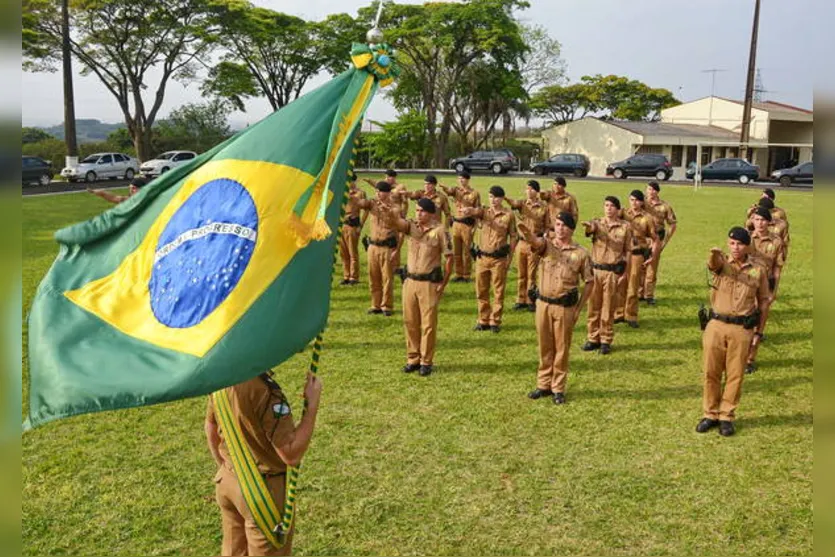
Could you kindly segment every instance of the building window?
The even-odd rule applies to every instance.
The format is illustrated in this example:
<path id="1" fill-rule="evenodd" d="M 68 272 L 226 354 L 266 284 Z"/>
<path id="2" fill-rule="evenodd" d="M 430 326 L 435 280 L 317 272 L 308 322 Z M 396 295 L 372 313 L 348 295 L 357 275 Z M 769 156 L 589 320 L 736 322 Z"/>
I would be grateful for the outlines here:
<path id="1" fill-rule="evenodd" d="M 730 147 L 728 151 L 728 157 L 731 158 L 738 158 L 739 155 L 739 151 L 738 147 Z"/>
<path id="2" fill-rule="evenodd" d="M 711 146 L 702 146 L 701 166 L 705 166 L 711 162 L 712 148 Z"/>
<path id="3" fill-rule="evenodd" d="M 718 159 L 725 158 L 726 156 L 726 147 L 722 146 L 724 147 L 717 147 L 716 150 L 716 154 L 715 158 Z"/>
<path id="4" fill-rule="evenodd" d="M 679 145 L 673 145 L 671 155 L 671 165 L 674 167 L 681 167 L 682 165 L 683 150 L 683 146 Z"/>
<path id="5" fill-rule="evenodd" d="M 658 145 L 642 145 L 637 149 L 636 154 L 663 154 L 663 150 L 662 146 Z"/>
<path id="6" fill-rule="evenodd" d="M 696 146 L 688 146 L 687 148 L 686 155 L 685 166 L 689 166 L 691 163 L 695 163 L 697 150 Z"/>

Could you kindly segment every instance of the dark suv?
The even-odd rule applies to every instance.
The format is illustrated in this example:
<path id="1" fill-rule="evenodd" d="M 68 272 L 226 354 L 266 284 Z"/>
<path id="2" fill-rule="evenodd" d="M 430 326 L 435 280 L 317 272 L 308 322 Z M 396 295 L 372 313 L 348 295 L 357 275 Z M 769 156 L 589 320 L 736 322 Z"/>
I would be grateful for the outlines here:
<path id="1" fill-rule="evenodd" d="M 585 155 L 579 154 L 559 154 L 553 156 L 546 160 L 536 163 L 531 166 L 531 171 L 538 175 L 546 175 L 550 173 L 569 174 L 579 177 L 583 177 L 588 174 L 590 166 L 590 161 Z"/>
<path id="2" fill-rule="evenodd" d="M 622 161 L 611 163 L 606 167 L 606 176 L 610 175 L 618 179 L 625 178 L 629 176 L 643 176 L 654 177 L 658 180 L 669 180 L 673 172 L 670 162 L 665 155 L 657 154 L 636 154 Z"/>
<path id="3" fill-rule="evenodd" d="M 510 150 L 506 149 L 495 149 L 497 150 L 479 151 L 473 152 L 465 157 L 455 158 L 450 161 L 450 168 L 454 168 L 457 172 L 477 170 L 490 170 L 494 174 L 501 174 L 518 168 L 518 160 Z"/>
<path id="4" fill-rule="evenodd" d="M 771 180 L 779 181 L 782 186 L 789 186 L 793 183 L 813 183 L 813 162 L 809 162 L 803 163 L 790 168 L 785 169 L 775 170 L 771 175 Z"/>
<path id="5" fill-rule="evenodd" d="M 22 181 L 24 185 L 34 183 L 44 186 L 50 185 L 54 172 L 50 163 L 38 157 L 24 155 L 22 158 Z"/>

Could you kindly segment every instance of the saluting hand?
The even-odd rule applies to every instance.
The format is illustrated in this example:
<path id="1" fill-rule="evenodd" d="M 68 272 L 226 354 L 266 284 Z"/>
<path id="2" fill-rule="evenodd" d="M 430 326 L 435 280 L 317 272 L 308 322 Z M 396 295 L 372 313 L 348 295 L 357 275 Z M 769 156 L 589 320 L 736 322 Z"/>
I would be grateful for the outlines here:
<path id="1" fill-rule="evenodd" d="M 322 382 L 319 377 L 308 371 L 306 383 L 304 389 L 304 397 L 307 402 L 309 407 L 318 407 L 319 402 L 322 389 Z"/>

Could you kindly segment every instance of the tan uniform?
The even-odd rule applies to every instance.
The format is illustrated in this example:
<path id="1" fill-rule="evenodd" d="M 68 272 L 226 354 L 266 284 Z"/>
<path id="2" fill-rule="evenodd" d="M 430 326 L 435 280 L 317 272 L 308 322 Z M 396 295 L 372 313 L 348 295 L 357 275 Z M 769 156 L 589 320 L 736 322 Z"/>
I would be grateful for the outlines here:
<path id="1" fill-rule="evenodd" d="M 339 245 L 343 268 L 343 279 L 357 282 L 359 278 L 359 254 L 358 249 L 361 230 L 360 212 L 361 208 L 358 202 L 367 198 L 364 191 L 357 189 L 353 191 L 349 189 L 346 193 L 348 197 L 345 207 L 341 235 L 339 239 Z"/>
<path id="2" fill-rule="evenodd" d="M 517 287 L 517 303 L 529 305 L 533 303 L 528 294 L 529 289 L 534 286 L 536 278 L 536 272 L 539 260 L 539 255 L 532 251 L 530 244 L 521 237 L 516 248 L 518 272 Z M 514 209 L 519 212 L 521 221 L 534 235 L 543 236 L 547 227 L 548 206 L 538 200 L 525 199 L 510 203 Z"/>
<path id="3" fill-rule="evenodd" d="M 755 329 L 745 329 L 742 325 L 727 323 L 715 318 L 709 321 L 703 335 L 704 370 L 703 410 L 705 419 L 733 421 L 740 398 L 745 366 Z M 708 260 L 708 267 L 714 275 L 711 296 L 712 312 L 733 318 L 752 314 L 768 297 L 767 270 L 754 258 L 748 257 L 741 265 L 721 254 L 711 254 Z M 725 376 L 724 392 L 721 386 L 723 372 Z"/>
<path id="4" fill-rule="evenodd" d="M 618 294 L 615 313 L 615 319 L 624 319 L 628 321 L 638 321 L 638 306 L 639 290 L 645 279 L 646 269 L 644 265 L 651 246 L 651 242 L 657 239 L 657 235 L 654 221 L 651 216 L 642 210 L 634 211 L 631 207 L 622 212 L 623 219 L 631 224 L 632 240 L 630 251 L 630 262 L 628 280 L 617 288 Z"/>
<path id="5" fill-rule="evenodd" d="M 444 256 L 451 256 L 452 245 L 450 237 L 443 224 L 435 223 L 425 228 L 412 221 L 408 221 L 409 227 L 406 237 L 408 242 L 407 275 L 402 291 L 403 316 L 407 350 L 407 364 L 432 366 L 435 352 L 438 317 L 438 296 L 437 287 L 443 281 L 442 266 Z M 428 277 L 434 272 L 436 276 Z"/>
<path id="6" fill-rule="evenodd" d="M 626 262 L 630 253 L 631 239 L 631 225 L 623 220 L 617 219 L 610 225 L 603 219 L 594 219 L 591 223 L 592 227 L 591 232 L 586 234 L 593 238 L 592 257 L 594 268 L 594 289 L 588 303 L 588 318 L 587 322 L 588 340 L 593 343 L 611 344 L 614 336 L 613 324 L 614 320 L 617 282 L 620 277 L 615 271 L 598 268 L 602 265 L 609 266 Z"/>
<path id="7" fill-rule="evenodd" d="M 398 183 L 392 186 L 391 195 L 391 201 L 393 206 L 399 209 L 401 215 L 406 218 L 409 208 L 409 193 L 404 185 Z M 398 244 L 396 251 L 394 269 L 399 269 L 401 266 L 401 255 L 403 239 L 403 235 L 397 232 Z"/>
<path id="8" fill-rule="evenodd" d="M 479 218 L 481 231 L 479 241 L 479 248 L 482 254 L 476 262 L 476 287 L 478 303 L 478 322 L 483 325 L 500 326 L 502 321 L 507 274 L 512 254 L 508 252 L 505 256 L 492 256 L 487 254 L 495 254 L 501 250 L 507 250 L 516 240 L 516 223 L 514 215 L 509 211 L 502 208 L 497 209 L 491 208 L 482 208 Z M 492 307 L 490 303 L 490 291 L 492 285 L 494 295 Z"/>
<path id="9" fill-rule="evenodd" d="M 782 241 L 783 253 L 783 257 L 784 263 L 787 258 L 790 245 L 789 225 L 787 221 L 776 217 L 774 212 L 772 212 L 772 219 L 769 223 L 768 228 L 769 232 L 779 237 Z M 750 231 L 754 231 L 753 217 L 749 217 L 746 222 L 746 228 Z"/>
<path id="10" fill-rule="evenodd" d="M 567 247 L 559 247 L 551 240 L 547 238 L 540 263 L 538 284 L 541 297 L 536 302 L 536 323 L 538 338 L 540 360 L 537 375 L 537 389 L 561 393 L 565 392 L 568 369 L 568 357 L 573 331 L 575 306 L 568 307 L 555 303 L 545 302 L 543 298 L 558 300 L 580 286 L 580 282 L 584 282 L 586 288 L 590 287 L 593 276 L 592 263 L 588 251 L 575 242 Z"/>
<path id="11" fill-rule="evenodd" d="M 663 241 L 666 234 L 666 226 L 676 224 L 677 218 L 673 209 L 669 204 L 664 201 L 659 199 L 655 204 L 647 200 L 644 205 L 645 210 L 655 221 L 658 238 Z M 660 251 L 650 264 L 646 268 L 646 274 L 642 289 L 639 292 L 639 297 L 650 299 L 655 297 L 655 292 L 658 276 L 658 271 L 661 255 Z"/>
<path id="12" fill-rule="evenodd" d="M 369 278 L 372 301 L 372 309 L 380 309 L 384 311 L 393 311 L 393 305 L 394 269 L 390 258 L 396 247 L 397 235 L 394 229 L 390 227 L 384 213 L 388 212 L 400 216 L 400 211 L 392 205 L 383 203 L 377 199 L 358 201 L 360 208 L 369 211 L 371 224 L 368 253 Z"/>
<path id="13" fill-rule="evenodd" d="M 456 209 L 453 217 L 454 223 L 452 227 L 453 253 L 454 267 L 456 276 L 469 280 L 472 270 L 472 261 L 470 248 L 473 244 L 473 240 L 475 220 L 470 217 L 463 217 L 462 210 L 466 208 L 477 208 L 481 205 L 480 193 L 472 189 L 466 190 L 459 186 L 447 189 L 455 202 Z"/>
<path id="14" fill-rule="evenodd" d="M 226 389 L 229 398 L 232 414 L 238 421 L 244 438 L 279 510 L 284 508 L 286 464 L 281 460 L 276 448 L 291 439 L 295 429 L 289 405 L 279 386 L 265 374 L 243 383 Z M 288 534 L 286 543 L 280 548 L 273 547 L 254 521 L 242 494 L 225 439 L 226 432 L 222 430 L 215 415 L 212 399 L 209 398 L 206 420 L 219 427 L 220 443 L 218 448 L 223 464 L 215 475 L 216 491 L 216 500 L 221 509 L 223 533 L 222 552 L 224 556 L 289 555 L 291 551 L 293 528 Z"/>
<path id="15" fill-rule="evenodd" d="M 448 222 L 451 218 L 451 212 L 448 197 L 443 193 L 437 189 L 431 194 L 427 194 L 425 190 L 410 192 L 408 197 L 413 200 L 417 200 L 424 198 L 432 200 L 436 207 L 436 212 L 434 217 L 437 222 L 442 223 L 442 215 L 446 217 Z"/>
<path id="16" fill-rule="evenodd" d="M 782 208 L 776 206 L 770 210 L 773 218 L 778 218 L 782 220 L 788 221 L 786 211 Z M 747 218 L 751 218 L 759 206 L 759 204 L 755 202 L 749 209 L 747 213 Z"/>
<path id="17" fill-rule="evenodd" d="M 560 212 L 567 212 L 571 214 L 575 220 L 575 222 L 579 222 L 579 211 L 577 202 L 575 196 L 567 192 L 559 194 L 553 191 L 540 192 L 540 198 L 548 203 L 547 229 L 553 228 L 553 221 Z"/>

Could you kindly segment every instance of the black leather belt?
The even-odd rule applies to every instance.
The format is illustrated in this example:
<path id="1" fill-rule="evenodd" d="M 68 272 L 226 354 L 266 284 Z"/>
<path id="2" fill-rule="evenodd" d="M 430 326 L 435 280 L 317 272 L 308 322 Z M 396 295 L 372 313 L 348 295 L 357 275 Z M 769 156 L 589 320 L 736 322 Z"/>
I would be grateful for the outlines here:
<path id="1" fill-rule="evenodd" d="M 599 270 L 614 272 L 617 274 L 622 274 L 625 270 L 627 264 L 623 261 L 615 264 L 603 264 L 593 263 L 592 265 L 594 269 Z"/>
<path id="2" fill-rule="evenodd" d="M 441 267 L 437 267 L 428 273 L 416 274 L 410 273 L 407 268 L 405 275 L 407 279 L 418 281 L 427 282 L 439 283 L 443 282 L 443 273 Z"/>
<path id="3" fill-rule="evenodd" d="M 565 307 L 571 307 L 576 305 L 579 300 L 579 291 L 575 288 L 559 298 L 550 298 L 540 294 L 536 297 L 542 301 L 549 304 L 559 305 Z"/>
<path id="4" fill-rule="evenodd" d="M 361 217 L 355 216 L 351 216 L 346 219 L 345 222 L 346 225 L 352 227 L 359 227 L 361 223 L 360 218 Z"/>
<path id="5" fill-rule="evenodd" d="M 741 326 L 749 330 L 756 327 L 760 318 L 759 310 L 755 310 L 752 314 L 741 316 L 734 316 L 719 314 L 711 310 L 710 313 L 710 319 L 714 319 L 729 324 Z"/>
<path id="6" fill-rule="evenodd" d="M 643 259 L 647 259 L 651 256 L 651 252 L 650 248 L 635 248 L 637 249 L 632 249 L 631 252 L 634 255 L 641 255 L 645 258 Z"/>
<path id="7" fill-rule="evenodd" d="M 396 248 L 397 244 L 397 238 L 393 236 L 380 241 L 369 239 L 369 244 L 380 247 Z"/>
<path id="8" fill-rule="evenodd" d="M 475 218 L 471 217 L 459 218 L 454 217 L 451 219 L 455 222 L 464 224 L 468 226 L 474 226 L 476 221 L 475 222 Z"/>
<path id="9" fill-rule="evenodd" d="M 510 246 L 506 244 L 497 250 L 493 252 L 484 252 L 479 249 L 477 257 L 488 257 L 498 259 L 507 257 L 510 253 Z"/>

